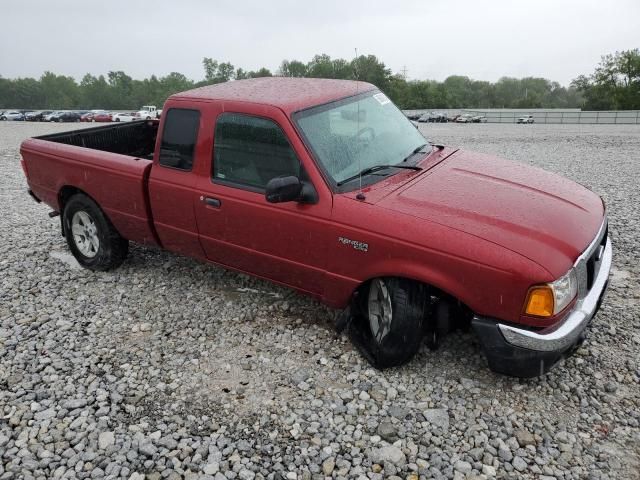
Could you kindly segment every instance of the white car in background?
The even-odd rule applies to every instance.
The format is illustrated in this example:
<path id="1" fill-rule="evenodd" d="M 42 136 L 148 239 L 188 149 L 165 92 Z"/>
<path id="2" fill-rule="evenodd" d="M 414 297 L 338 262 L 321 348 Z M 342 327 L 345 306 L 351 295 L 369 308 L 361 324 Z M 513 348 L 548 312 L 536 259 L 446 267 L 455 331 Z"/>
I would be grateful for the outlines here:
<path id="1" fill-rule="evenodd" d="M 516 123 L 519 124 L 533 124 L 534 122 L 533 116 L 531 115 L 525 115 L 523 116 L 518 118 Z"/>
<path id="2" fill-rule="evenodd" d="M 23 113 L 19 111 L 15 111 L 11 110 L 12 111 L 7 111 L 1 114 L 0 116 L 0 120 L 19 121 L 24 121 L 25 117 Z"/>
<path id="3" fill-rule="evenodd" d="M 137 119 L 134 113 L 113 113 L 112 116 L 112 121 L 115 122 L 128 122 L 133 121 Z"/>
<path id="4" fill-rule="evenodd" d="M 458 116 L 455 121 L 457 123 L 471 123 L 472 121 L 473 116 L 469 114 L 463 114 L 459 116 Z"/>

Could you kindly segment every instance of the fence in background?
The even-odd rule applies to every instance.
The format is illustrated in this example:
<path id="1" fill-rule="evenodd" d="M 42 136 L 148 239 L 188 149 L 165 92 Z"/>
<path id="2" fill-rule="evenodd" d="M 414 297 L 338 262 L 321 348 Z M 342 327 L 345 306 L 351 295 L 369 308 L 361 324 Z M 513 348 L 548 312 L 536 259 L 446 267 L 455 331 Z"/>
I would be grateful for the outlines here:
<path id="1" fill-rule="evenodd" d="M 516 123 L 519 117 L 532 115 L 535 123 L 550 124 L 640 124 L 640 110 L 614 111 L 582 111 L 575 109 L 562 110 L 558 109 L 521 110 L 511 109 L 444 109 L 442 110 L 409 110 L 405 113 L 413 112 L 417 113 L 441 112 L 451 116 L 457 114 L 470 114 L 476 116 L 485 116 L 488 123 Z"/>

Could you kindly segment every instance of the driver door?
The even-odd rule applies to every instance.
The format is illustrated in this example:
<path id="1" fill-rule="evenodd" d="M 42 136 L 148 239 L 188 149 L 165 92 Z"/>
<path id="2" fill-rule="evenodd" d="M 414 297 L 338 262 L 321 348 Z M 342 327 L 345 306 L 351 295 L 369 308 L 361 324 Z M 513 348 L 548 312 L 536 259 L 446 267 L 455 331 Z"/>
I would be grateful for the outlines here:
<path id="1" fill-rule="evenodd" d="M 211 170 L 199 178 L 200 198 L 195 208 L 201 246 L 210 260 L 255 275 L 273 280 L 318 296 L 322 296 L 327 260 L 328 231 L 325 221 L 330 218 L 332 196 L 315 170 L 315 177 L 308 175 L 310 159 L 285 116 L 280 110 L 265 108 L 260 116 L 246 110 L 246 106 L 239 104 L 232 111 L 229 105 L 225 105 L 225 112 L 218 112 L 215 121 Z M 293 175 L 312 183 L 318 194 L 318 201 L 314 204 L 294 202 L 273 204 L 265 200 L 265 187 L 268 181 L 275 177 Z"/>

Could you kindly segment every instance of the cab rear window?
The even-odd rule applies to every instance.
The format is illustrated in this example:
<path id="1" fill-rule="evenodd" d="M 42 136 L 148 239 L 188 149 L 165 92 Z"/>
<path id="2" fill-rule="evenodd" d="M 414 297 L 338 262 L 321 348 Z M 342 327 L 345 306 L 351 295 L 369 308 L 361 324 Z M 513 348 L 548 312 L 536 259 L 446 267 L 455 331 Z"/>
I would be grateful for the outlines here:
<path id="1" fill-rule="evenodd" d="M 159 161 L 160 165 L 167 167 L 188 171 L 192 169 L 195 147 L 198 133 L 200 118 L 200 112 L 196 110 L 173 108 L 167 112 L 164 127 L 159 157 Z"/>

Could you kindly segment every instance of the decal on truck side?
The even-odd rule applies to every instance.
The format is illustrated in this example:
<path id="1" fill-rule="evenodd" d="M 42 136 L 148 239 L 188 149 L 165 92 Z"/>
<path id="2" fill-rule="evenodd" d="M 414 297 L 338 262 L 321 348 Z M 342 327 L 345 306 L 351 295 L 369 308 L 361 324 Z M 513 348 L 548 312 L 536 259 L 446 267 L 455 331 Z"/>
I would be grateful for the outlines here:
<path id="1" fill-rule="evenodd" d="M 337 238 L 339 242 L 345 245 L 350 245 L 356 250 L 358 250 L 364 252 L 368 252 L 368 244 L 360 241 L 352 240 L 341 236 Z"/>

